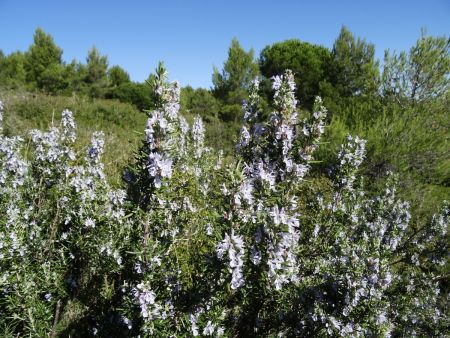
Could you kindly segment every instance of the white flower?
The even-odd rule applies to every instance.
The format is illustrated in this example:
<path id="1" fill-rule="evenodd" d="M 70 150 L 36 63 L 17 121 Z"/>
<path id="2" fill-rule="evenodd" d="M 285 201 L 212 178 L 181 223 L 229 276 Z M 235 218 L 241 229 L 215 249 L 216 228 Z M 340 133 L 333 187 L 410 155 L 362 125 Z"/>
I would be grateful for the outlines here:
<path id="1" fill-rule="evenodd" d="M 172 160 L 170 159 L 165 159 L 160 161 L 159 166 L 161 173 L 161 177 L 166 177 L 170 178 L 172 174 Z"/>
<path id="2" fill-rule="evenodd" d="M 280 89 L 282 84 L 282 76 L 280 76 L 276 75 L 278 76 L 274 76 L 270 79 L 272 79 L 272 89 L 276 90 L 276 91 Z"/>
<path id="3" fill-rule="evenodd" d="M 218 327 L 217 330 L 217 335 L 218 337 L 223 336 L 225 331 L 223 327 Z"/>
<path id="4" fill-rule="evenodd" d="M 213 229 L 211 223 L 207 223 L 206 226 L 206 231 L 207 235 L 211 236 L 213 233 Z"/>
<path id="5" fill-rule="evenodd" d="M 72 112 L 68 110 L 64 110 L 62 113 L 62 117 L 61 121 L 63 128 L 63 135 L 62 140 L 66 139 L 70 141 L 70 142 L 74 142 L 76 138 L 76 134 L 75 132 L 76 126 L 74 121 L 73 114 Z"/>
<path id="6" fill-rule="evenodd" d="M 214 333 L 215 329 L 215 325 L 213 325 L 211 321 L 208 321 L 203 331 L 203 335 L 212 335 Z"/>
<path id="7" fill-rule="evenodd" d="M 180 128 L 183 134 L 187 134 L 187 133 L 189 130 L 189 125 L 184 117 L 180 116 L 179 118 L 180 122 Z"/>
<path id="8" fill-rule="evenodd" d="M 380 313 L 377 317 L 376 322 L 377 325 L 381 325 L 385 323 L 387 320 L 386 314 L 383 312 L 384 313 Z"/>
<path id="9" fill-rule="evenodd" d="M 163 132 L 166 128 L 167 130 L 168 125 L 168 121 L 163 117 L 162 117 L 158 120 L 159 124 L 159 126 Z"/>
<path id="10" fill-rule="evenodd" d="M 251 250 L 250 254 L 250 258 L 254 265 L 259 265 L 262 259 L 261 252 L 254 247 L 252 247 Z"/>
<path id="11" fill-rule="evenodd" d="M 270 214 L 272 217 L 275 225 L 286 224 L 287 224 L 287 216 L 283 207 L 281 210 L 278 206 L 274 206 L 271 210 Z"/>
<path id="12" fill-rule="evenodd" d="M 127 317 L 123 317 L 122 319 L 125 325 L 127 325 L 128 329 L 131 330 L 132 328 L 132 324 L 131 319 L 130 321 Z"/>
<path id="13" fill-rule="evenodd" d="M 152 291 L 148 282 L 138 284 L 134 289 L 133 292 L 135 299 L 139 303 L 141 310 L 141 314 L 143 318 L 151 320 L 154 318 L 160 318 L 160 306 L 156 302 L 156 294 Z"/>
<path id="14" fill-rule="evenodd" d="M 91 146 L 88 151 L 88 157 L 92 162 L 93 163 L 98 163 L 100 159 L 100 155 L 102 154 L 104 146 L 104 133 L 102 132 L 94 132 L 91 139 Z"/>
<path id="15" fill-rule="evenodd" d="M 173 162 L 171 158 L 163 158 L 160 153 L 156 152 L 149 153 L 147 168 L 150 176 L 155 178 L 154 183 L 157 188 L 161 187 L 162 178 L 171 178 L 172 174 L 172 164 Z"/>
<path id="16" fill-rule="evenodd" d="M 232 289 L 236 289 L 240 287 L 244 284 L 244 280 L 242 270 L 243 265 L 244 247 L 244 242 L 242 236 L 235 235 L 233 229 L 230 235 L 226 234 L 224 240 L 216 246 L 216 250 L 218 258 L 222 260 L 225 253 L 228 252 L 230 271 L 232 274 L 232 278 L 231 285 Z"/>
<path id="17" fill-rule="evenodd" d="M 251 138 L 250 134 L 246 126 L 242 126 L 240 134 L 240 140 L 237 146 L 237 151 L 241 151 L 244 147 L 248 146 Z"/>
<path id="18" fill-rule="evenodd" d="M 316 238 L 317 238 L 320 228 L 320 225 L 318 224 L 316 224 L 313 231 L 313 237 Z"/>
<path id="19" fill-rule="evenodd" d="M 94 228 L 95 226 L 95 221 L 91 218 L 87 218 L 85 221 L 85 226 L 89 228 Z"/>
<path id="20" fill-rule="evenodd" d="M 193 336 L 197 336 L 199 335 L 197 323 L 199 314 L 200 313 L 192 314 L 193 313 L 189 314 L 189 319 L 191 324 L 191 328 Z"/>

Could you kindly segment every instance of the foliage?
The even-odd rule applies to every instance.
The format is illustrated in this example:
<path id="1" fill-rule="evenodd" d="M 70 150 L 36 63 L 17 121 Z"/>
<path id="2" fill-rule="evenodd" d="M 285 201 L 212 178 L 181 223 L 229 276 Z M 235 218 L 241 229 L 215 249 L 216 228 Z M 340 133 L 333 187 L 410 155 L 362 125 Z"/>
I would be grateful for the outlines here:
<path id="1" fill-rule="evenodd" d="M 5 89 L 38 90 L 47 94 L 56 95 L 65 95 L 70 96 L 74 94 L 88 96 L 92 98 L 111 98 L 120 100 L 127 103 L 131 103 L 141 110 L 149 107 L 151 103 L 148 86 L 144 83 L 132 83 L 128 73 L 118 65 L 108 68 L 108 61 L 107 56 L 102 56 L 96 47 L 91 48 L 86 59 L 86 64 L 74 60 L 67 64 L 62 61 L 62 49 L 56 45 L 51 35 L 45 33 L 42 29 L 38 28 L 34 36 L 34 42 L 26 53 L 15 52 L 8 55 L 0 54 L 0 86 Z"/>
<path id="2" fill-rule="evenodd" d="M 25 55 L 25 67 L 27 79 L 28 82 L 45 91 L 48 91 L 47 85 L 49 84 L 48 78 L 58 76 L 52 73 L 57 72 L 61 69 L 57 66 L 62 65 L 62 55 L 63 51 L 55 44 L 51 35 L 46 34 L 42 29 L 37 28 L 34 35 L 34 42 Z"/>
<path id="3" fill-rule="evenodd" d="M 377 186 L 387 170 L 397 172 L 402 178 L 398 193 L 403 197 L 411 200 L 416 217 L 428 217 L 435 211 L 433 206 L 450 194 L 449 181 L 450 163 L 448 153 L 450 142 L 448 135 L 449 116 L 448 111 L 448 99 L 440 98 L 433 101 L 404 108 L 393 104 L 386 106 L 379 105 L 375 115 L 371 117 L 365 114 L 373 109 L 370 103 L 365 106 L 354 104 L 333 117 L 325 135 L 325 141 L 330 142 L 328 147 L 319 150 L 324 161 L 321 166 L 323 171 L 328 170 L 336 151 L 349 132 L 356 132 L 367 140 L 367 160 L 363 171 L 371 178 L 368 185 Z"/>
<path id="4" fill-rule="evenodd" d="M 212 78 L 214 87 L 213 92 L 214 96 L 223 102 L 223 107 L 220 112 L 221 119 L 225 121 L 234 121 L 238 120 L 241 105 L 243 100 L 247 99 L 247 91 L 251 82 L 258 73 L 258 64 L 255 62 L 253 48 L 247 52 L 243 49 L 237 39 L 233 39 L 228 51 L 228 58 L 224 63 L 222 73 L 215 67 Z"/>
<path id="5" fill-rule="evenodd" d="M 115 65 L 108 70 L 108 76 L 110 83 L 111 86 L 116 87 L 121 85 L 121 84 L 130 82 L 130 78 L 129 75 L 124 69 L 117 65 Z"/>
<path id="6" fill-rule="evenodd" d="M 76 118 L 78 127 L 78 134 L 77 141 L 73 146 L 75 151 L 82 152 L 89 144 L 91 135 L 95 130 L 102 129 L 105 133 L 105 152 L 103 158 L 105 165 L 105 174 L 110 184 L 117 186 L 121 181 L 123 167 L 127 163 L 132 152 L 137 148 L 140 138 L 139 125 L 145 124 L 145 117 L 132 105 L 112 100 L 91 100 L 81 96 L 73 96 L 69 98 L 64 96 L 49 96 L 38 93 L 31 93 L 20 91 L 0 91 L 1 96 L 5 106 L 5 115 L 3 123 L 3 130 L 6 135 L 20 135 L 23 139 L 28 139 L 28 131 L 32 129 L 45 129 L 60 122 L 57 112 L 66 109 L 70 109 Z"/>
<path id="7" fill-rule="evenodd" d="M 123 168 L 138 145 L 142 133 L 139 126 L 145 124 L 145 117 L 141 112 L 152 104 L 149 94 L 151 89 L 149 85 L 130 83 L 129 97 L 123 96 L 120 101 L 130 100 L 130 104 L 108 99 L 90 99 L 75 94 L 70 97 L 62 96 L 50 96 L 39 93 L 31 93 L 19 90 L 0 90 L 0 96 L 5 104 L 4 132 L 8 135 L 19 135 L 26 138 L 28 130 L 37 128 L 44 129 L 59 120 L 57 112 L 66 109 L 72 110 L 79 126 L 78 140 L 74 146 L 79 152 L 89 144 L 90 134 L 99 128 L 105 132 L 105 146 L 103 158 L 105 165 L 105 173 L 109 183 L 116 187 L 120 181 L 123 174 Z M 234 151 L 236 138 L 239 132 L 240 123 L 225 123 L 218 119 L 205 117 L 205 144 L 216 149 L 223 149 L 224 156 L 231 155 Z M 183 108 L 183 113 L 191 123 L 200 110 L 190 113 Z M 110 99 L 112 95 L 128 92 L 124 89 L 118 92 L 113 91 L 107 94 Z M 127 85 L 122 83 L 122 87 Z M 216 108 L 212 107 L 209 111 Z"/>
<path id="8" fill-rule="evenodd" d="M 86 60 L 87 64 L 87 71 L 85 80 L 89 87 L 89 93 L 91 97 L 103 97 L 106 89 L 107 83 L 107 75 L 108 61 L 106 56 L 102 56 L 95 46 L 89 50 L 88 55 Z"/>
<path id="9" fill-rule="evenodd" d="M 64 92 L 55 93 L 56 95 L 60 94 L 72 95 L 77 93 L 83 95 L 88 95 L 88 85 L 85 81 L 87 74 L 87 69 L 86 65 L 82 63 L 72 59 L 72 62 L 66 65 L 65 70 L 66 76 L 66 80 L 68 83 L 68 85 Z"/>
<path id="10" fill-rule="evenodd" d="M 370 95 L 377 91 L 378 87 L 378 78 L 379 74 L 378 67 L 378 62 L 376 62 L 374 57 L 375 53 L 375 48 L 373 44 L 367 43 L 362 39 L 359 38 L 356 40 L 351 32 L 343 25 L 340 33 L 333 46 L 332 53 L 333 65 L 332 74 L 329 74 L 332 78 L 331 82 L 338 91 L 340 95 L 346 97 L 358 95 Z"/>
<path id="11" fill-rule="evenodd" d="M 434 212 L 433 207 L 449 194 L 448 185 L 448 175 L 450 164 L 448 157 L 448 150 L 450 146 L 448 135 L 449 118 L 448 105 L 448 73 L 449 51 L 445 38 L 421 37 L 408 54 L 402 53 L 402 57 L 390 56 L 385 60 L 380 95 L 373 95 L 346 97 L 323 92 L 325 96 L 324 103 L 334 111 L 329 127 L 325 136 L 326 141 L 331 142 L 330 146 L 321 150 L 326 164 L 333 156 L 334 152 L 344 140 L 347 133 L 355 133 L 367 139 L 368 160 L 364 170 L 370 177 L 370 185 L 378 185 L 386 170 L 393 170 L 401 175 L 402 182 L 398 189 L 401 196 L 410 199 L 415 210 L 415 217 L 424 218 L 428 217 Z M 421 79 L 416 91 L 417 95 L 410 97 L 414 87 L 414 77 Z M 413 76 L 413 69 L 421 72 Z"/>
<path id="12" fill-rule="evenodd" d="M 193 115 L 198 115 L 204 120 L 208 121 L 215 118 L 217 119 L 220 107 L 220 104 L 217 99 L 213 96 L 211 92 L 205 89 L 201 88 L 194 89 L 189 86 L 181 88 L 180 104 L 183 110 Z"/>
<path id="13" fill-rule="evenodd" d="M 433 37 L 427 36 L 422 31 L 422 36 L 410 50 L 408 54 L 402 51 L 399 55 L 394 54 L 390 55 L 388 50 L 385 54 L 384 66 L 382 80 L 382 88 L 383 94 L 386 98 L 390 98 L 403 105 L 413 103 L 427 101 L 436 97 L 440 97 L 448 93 L 450 84 L 448 75 L 450 71 L 450 40 L 444 36 L 440 37 Z"/>
<path id="14" fill-rule="evenodd" d="M 24 54 L 18 51 L 10 54 L 11 55 L 0 57 L 0 85 L 9 88 L 18 88 L 24 86 L 26 81 L 25 62 L 25 58 Z"/>
<path id="15" fill-rule="evenodd" d="M 449 205 L 444 203 L 442 210 L 422 223 L 411 222 L 410 205 L 396 196 L 396 177 L 390 174 L 385 187 L 374 196 L 366 194 L 360 170 L 365 158 L 366 142 L 358 137 L 347 136 L 328 175 L 317 178 L 312 171 L 317 161 L 327 113 L 320 98 L 316 99 L 312 114 L 298 111 L 293 74 L 289 71 L 272 79 L 274 110 L 266 121 L 259 107 L 259 81 L 251 82 L 249 100 L 243 104 L 244 120 L 234 158 L 226 164 L 213 150 L 206 147 L 202 120 L 195 117 L 191 126 L 179 113 L 180 85 L 168 82 L 165 70 L 159 66 L 152 85 L 155 91 L 154 110 L 148 111 L 142 144 L 126 168 L 123 189 L 114 189 L 107 183 L 102 162 L 103 133 L 94 132 L 85 152 L 76 150 L 76 128 L 72 112 L 64 110 L 59 127 L 54 123 L 48 132 L 32 130 L 26 145 L 21 138 L 1 134 L 0 139 L 0 328 L 4 336 L 191 336 L 351 336 L 355 337 L 436 336 L 448 331 L 448 247 Z"/>
<path id="16" fill-rule="evenodd" d="M 131 82 L 122 82 L 121 84 L 115 87 L 111 88 L 106 92 L 105 97 L 111 99 L 116 99 L 122 102 L 133 104 L 135 107 L 141 111 L 147 108 L 152 105 L 152 100 L 150 96 L 151 88 L 146 84 Z"/>
<path id="17" fill-rule="evenodd" d="M 296 83 L 297 89 L 296 94 L 302 106 L 310 109 L 313 105 L 315 96 L 319 94 L 319 86 L 320 82 L 327 78 L 331 60 L 331 53 L 324 47 L 297 40 L 286 40 L 264 48 L 261 53 L 259 63 L 261 74 L 268 79 L 282 72 L 286 69 L 291 69 L 296 76 Z"/>

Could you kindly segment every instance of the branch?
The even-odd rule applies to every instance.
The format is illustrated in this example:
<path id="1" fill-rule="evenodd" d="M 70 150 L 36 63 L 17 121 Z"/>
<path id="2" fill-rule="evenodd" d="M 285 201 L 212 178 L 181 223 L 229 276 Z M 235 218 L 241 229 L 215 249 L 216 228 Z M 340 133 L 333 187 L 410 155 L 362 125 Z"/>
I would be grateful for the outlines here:
<path id="1" fill-rule="evenodd" d="M 61 305 L 61 300 L 58 300 L 57 303 L 55 311 L 55 315 L 53 323 L 52 330 L 49 337 L 51 338 L 55 338 L 56 336 L 56 326 L 59 320 L 60 311 Z"/>

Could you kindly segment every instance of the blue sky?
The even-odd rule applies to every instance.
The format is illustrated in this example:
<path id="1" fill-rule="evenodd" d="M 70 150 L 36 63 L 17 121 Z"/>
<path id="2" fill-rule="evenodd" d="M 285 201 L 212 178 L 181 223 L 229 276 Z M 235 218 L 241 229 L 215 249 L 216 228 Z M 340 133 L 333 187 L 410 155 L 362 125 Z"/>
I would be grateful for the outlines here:
<path id="1" fill-rule="evenodd" d="M 420 35 L 421 28 L 425 27 L 430 35 L 450 35 L 450 0 L 350 1 L 346 0 L 314 1 L 260 0 L 256 1 L 215 0 L 119 1 L 109 0 L 48 1 L 0 0 L 0 48 L 7 54 L 16 50 L 26 51 L 32 42 L 34 30 L 39 26 L 52 35 L 55 41 L 64 51 L 63 58 L 68 62 L 75 58 L 84 62 L 89 48 L 94 45 L 108 57 L 110 65 L 118 64 L 128 71 L 134 81 L 142 81 L 153 71 L 160 59 L 164 61 L 170 73 L 170 78 L 195 87 L 210 87 L 213 66 L 221 67 L 226 58 L 231 39 L 236 36 L 245 49 L 253 48 L 256 56 L 268 44 L 294 38 L 328 47 L 332 46 L 342 25 L 346 25 L 353 33 L 375 44 L 378 58 L 382 58 L 385 49 L 405 50 L 410 48 Z"/>

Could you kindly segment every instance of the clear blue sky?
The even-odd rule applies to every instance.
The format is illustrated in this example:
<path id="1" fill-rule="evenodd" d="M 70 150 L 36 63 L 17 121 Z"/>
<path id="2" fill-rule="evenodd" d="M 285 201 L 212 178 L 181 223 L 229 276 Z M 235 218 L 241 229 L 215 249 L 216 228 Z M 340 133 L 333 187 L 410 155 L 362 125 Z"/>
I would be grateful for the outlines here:
<path id="1" fill-rule="evenodd" d="M 34 30 L 39 26 L 52 35 L 55 41 L 64 51 L 63 58 L 69 62 L 73 59 L 85 61 L 88 49 L 94 45 L 104 54 L 108 56 L 110 65 L 118 64 L 128 71 L 134 81 L 142 81 L 153 71 L 160 59 L 164 61 L 170 73 L 170 78 L 195 87 L 210 87 L 213 65 L 221 67 L 227 56 L 227 51 L 232 38 L 236 36 L 245 49 L 253 48 L 256 56 L 268 44 L 292 38 L 331 47 L 342 25 L 346 25 L 355 34 L 375 44 L 377 57 L 381 58 L 385 49 L 406 50 L 415 43 L 420 34 L 421 27 L 425 27 L 430 35 L 450 35 L 450 0 L 351 1 L 343 0 L 326 1 L 242 0 L 210 0 L 122 1 L 108 0 L 49 1 L 0 0 L 0 48 L 7 54 L 16 50 L 26 51 L 32 42 Z"/>

